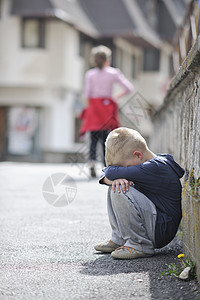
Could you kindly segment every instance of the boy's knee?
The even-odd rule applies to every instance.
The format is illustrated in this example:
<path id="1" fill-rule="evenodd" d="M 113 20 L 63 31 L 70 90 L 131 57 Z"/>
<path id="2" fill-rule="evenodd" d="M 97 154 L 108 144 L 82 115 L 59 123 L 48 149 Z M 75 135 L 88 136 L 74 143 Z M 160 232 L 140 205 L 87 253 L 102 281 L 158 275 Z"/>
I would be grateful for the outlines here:
<path id="1" fill-rule="evenodd" d="M 126 193 L 123 192 L 121 186 L 120 187 L 120 193 L 116 191 L 114 192 L 111 188 L 111 199 L 115 200 L 115 199 L 119 201 L 119 199 L 126 199 L 127 198 Z"/>
<path id="2" fill-rule="evenodd" d="M 135 199 L 140 198 L 141 193 L 133 187 L 131 185 L 129 188 L 129 192 L 128 190 L 125 194 L 122 190 L 122 188 L 120 185 L 120 193 L 116 191 L 114 192 L 112 189 L 112 187 L 109 187 L 109 192 L 112 200 L 120 201 L 121 198 L 121 200 L 124 199 L 122 200 Z"/>
<path id="3" fill-rule="evenodd" d="M 140 192 L 135 188 L 132 186 L 130 186 L 128 192 L 127 190 L 126 195 L 130 198 L 140 197 L 138 196 L 142 193 Z"/>

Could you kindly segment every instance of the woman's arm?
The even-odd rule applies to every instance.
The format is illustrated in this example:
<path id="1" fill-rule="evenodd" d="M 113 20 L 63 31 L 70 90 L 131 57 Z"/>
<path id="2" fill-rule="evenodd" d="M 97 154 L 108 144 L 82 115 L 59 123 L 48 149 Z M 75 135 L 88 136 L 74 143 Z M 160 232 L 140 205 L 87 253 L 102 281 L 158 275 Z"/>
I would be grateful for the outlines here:
<path id="1" fill-rule="evenodd" d="M 126 95 L 127 93 L 127 91 L 124 91 L 114 96 L 115 99 L 118 100 L 122 97 Z"/>
<path id="2" fill-rule="evenodd" d="M 123 92 L 120 93 L 115 96 L 116 99 L 118 99 L 131 92 L 134 88 L 132 84 L 123 74 L 119 69 L 116 69 L 116 83 L 117 83 L 123 88 Z"/>

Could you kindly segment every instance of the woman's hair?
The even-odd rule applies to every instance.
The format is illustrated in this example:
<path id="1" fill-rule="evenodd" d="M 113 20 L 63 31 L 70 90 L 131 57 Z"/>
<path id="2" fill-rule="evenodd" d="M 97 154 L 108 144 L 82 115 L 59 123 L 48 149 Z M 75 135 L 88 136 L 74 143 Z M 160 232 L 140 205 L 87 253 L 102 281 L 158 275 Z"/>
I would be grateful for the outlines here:
<path id="1" fill-rule="evenodd" d="M 92 49 L 92 56 L 95 64 L 97 68 L 102 69 L 104 66 L 106 62 L 106 61 L 110 60 L 111 56 L 112 53 L 110 49 L 102 45 L 95 47 Z"/>
<path id="2" fill-rule="evenodd" d="M 105 143 L 106 149 L 105 157 L 106 163 L 107 166 L 112 165 L 119 165 L 120 162 L 131 158 L 133 152 L 137 150 L 144 151 L 148 148 L 145 140 L 140 134 L 140 133 L 135 130 L 128 128 L 124 127 L 120 127 L 110 132 L 107 138 Z"/>

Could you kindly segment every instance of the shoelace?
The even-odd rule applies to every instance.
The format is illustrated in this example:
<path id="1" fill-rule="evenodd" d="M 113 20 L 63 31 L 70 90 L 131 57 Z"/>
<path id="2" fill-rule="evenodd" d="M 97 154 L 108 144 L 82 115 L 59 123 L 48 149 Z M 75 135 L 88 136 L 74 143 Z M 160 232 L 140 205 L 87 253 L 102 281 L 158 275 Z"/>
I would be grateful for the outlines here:
<path id="1" fill-rule="evenodd" d="M 133 248 L 126 246 L 122 246 L 118 248 L 114 251 L 122 249 L 123 250 L 128 250 L 130 253 L 133 249 Z"/>
<path id="2" fill-rule="evenodd" d="M 109 242 L 113 247 L 114 243 L 110 240 L 109 241 Z"/>

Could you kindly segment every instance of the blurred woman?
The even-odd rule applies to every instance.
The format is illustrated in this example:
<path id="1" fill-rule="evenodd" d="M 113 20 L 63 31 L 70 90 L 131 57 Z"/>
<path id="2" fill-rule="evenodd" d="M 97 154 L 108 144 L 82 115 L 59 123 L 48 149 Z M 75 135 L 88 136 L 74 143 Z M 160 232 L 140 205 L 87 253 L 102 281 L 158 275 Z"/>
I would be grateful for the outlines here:
<path id="1" fill-rule="evenodd" d="M 96 177 L 95 167 L 97 143 L 100 141 L 102 145 L 102 150 L 103 157 L 102 161 L 104 161 L 105 151 L 105 141 L 107 136 L 110 131 L 118 127 L 119 127 L 118 110 L 117 100 L 129 93 L 133 90 L 133 86 L 124 76 L 119 69 L 110 66 L 111 60 L 111 50 L 104 46 L 99 46 L 92 49 L 92 55 L 94 60 L 95 67 L 86 72 L 85 79 L 84 95 L 87 107 L 82 114 L 82 124 L 80 132 L 82 136 L 86 131 L 90 131 L 90 152 L 89 157 L 91 165 L 90 170 L 92 177 Z M 123 91 L 113 96 L 113 88 L 116 83 L 122 87 Z"/>

